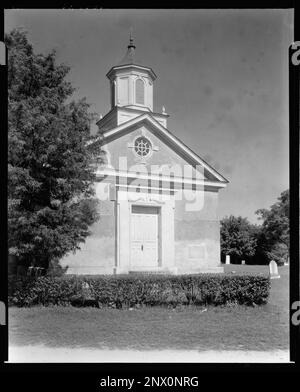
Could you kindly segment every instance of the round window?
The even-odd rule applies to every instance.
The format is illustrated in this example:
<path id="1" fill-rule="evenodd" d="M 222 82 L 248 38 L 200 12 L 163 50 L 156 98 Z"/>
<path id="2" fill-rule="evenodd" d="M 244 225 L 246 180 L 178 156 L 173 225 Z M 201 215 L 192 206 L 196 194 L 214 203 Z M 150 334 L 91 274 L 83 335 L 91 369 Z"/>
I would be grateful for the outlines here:
<path id="1" fill-rule="evenodd" d="M 145 157 L 150 153 L 152 148 L 151 143 L 148 139 L 143 136 L 141 136 L 137 138 L 134 143 L 134 149 L 137 155 L 141 157 Z"/>

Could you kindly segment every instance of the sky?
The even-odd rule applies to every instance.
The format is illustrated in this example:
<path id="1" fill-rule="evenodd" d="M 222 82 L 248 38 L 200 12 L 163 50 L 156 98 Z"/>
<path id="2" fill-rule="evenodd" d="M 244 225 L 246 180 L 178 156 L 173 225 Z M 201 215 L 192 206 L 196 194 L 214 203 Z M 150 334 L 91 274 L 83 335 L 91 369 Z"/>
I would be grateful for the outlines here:
<path id="1" fill-rule="evenodd" d="M 22 27 L 27 30 L 29 39 L 37 53 L 47 53 L 54 48 L 57 52 L 57 61 L 72 67 L 68 78 L 77 89 L 74 98 L 85 97 L 91 105 L 91 110 L 104 115 L 110 110 L 109 84 L 106 73 L 123 58 L 126 52 L 132 27 L 137 59 L 144 65 L 151 67 L 158 77 L 154 85 L 154 111 L 161 112 L 164 105 L 169 116 L 167 128 L 230 181 L 225 189 L 220 190 L 219 205 L 219 218 L 233 214 L 247 217 L 252 223 L 258 223 L 255 211 L 260 208 L 269 208 L 289 185 L 288 58 L 288 47 L 293 41 L 293 10 L 134 10 L 5 10 L 5 31 L 9 32 L 16 27 Z"/>

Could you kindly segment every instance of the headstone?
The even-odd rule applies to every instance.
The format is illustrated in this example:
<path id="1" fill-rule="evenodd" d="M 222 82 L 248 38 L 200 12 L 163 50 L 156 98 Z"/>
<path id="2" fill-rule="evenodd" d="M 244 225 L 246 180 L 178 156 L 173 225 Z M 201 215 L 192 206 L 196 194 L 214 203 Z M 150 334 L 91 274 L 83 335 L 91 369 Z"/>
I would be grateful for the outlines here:
<path id="1" fill-rule="evenodd" d="M 288 266 L 289 264 L 289 256 L 286 261 L 284 263 L 285 266 Z"/>
<path id="2" fill-rule="evenodd" d="M 98 307 L 99 309 L 99 304 L 98 300 L 94 296 L 92 288 L 88 283 L 83 281 L 81 285 L 81 294 L 74 296 L 71 300 L 71 304 L 74 306 L 89 306 Z"/>
<path id="3" fill-rule="evenodd" d="M 277 264 L 274 260 L 270 260 L 272 261 L 269 264 L 269 270 L 270 278 L 273 279 L 280 278 L 280 275 L 278 273 L 278 268 Z"/>
<path id="4" fill-rule="evenodd" d="M 241 264 L 244 265 L 245 265 L 245 260 L 242 260 Z"/>
<path id="5" fill-rule="evenodd" d="M 82 292 L 83 296 L 86 300 L 86 298 L 91 298 L 92 296 L 92 292 L 90 287 L 88 283 L 86 282 L 82 282 Z"/>
<path id="6" fill-rule="evenodd" d="M 43 268 L 41 267 L 36 267 L 36 276 L 42 276 Z"/>
<path id="7" fill-rule="evenodd" d="M 226 262 L 224 263 L 229 264 L 230 264 L 230 255 L 226 255 Z"/>
<path id="8" fill-rule="evenodd" d="M 33 276 L 34 268 L 35 267 L 32 266 L 28 267 L 27 271 L 27 275 L 29 276 Z"/>

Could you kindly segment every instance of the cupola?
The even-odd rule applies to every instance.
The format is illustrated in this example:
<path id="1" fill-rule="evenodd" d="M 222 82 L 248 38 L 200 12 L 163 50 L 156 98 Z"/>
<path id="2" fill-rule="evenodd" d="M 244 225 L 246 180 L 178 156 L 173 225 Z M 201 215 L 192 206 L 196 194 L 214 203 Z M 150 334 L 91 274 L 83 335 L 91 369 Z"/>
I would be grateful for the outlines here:
<path id="1" fill-rule="evenodd" d="M 143 111 L 153 111 L 153 83 L 157 77 L 154 72 L 150 67 L 142 65 L 136 59 L 136 47 L 133 42 L 132 34 L 130 34 L 130 39 L 126 54 L 119 64 L 111 68 L 107 75 L 106 75 L 110 81 L 111 101 L 111 110 L 116 106 L 121 107 L 126 107 Z"/>

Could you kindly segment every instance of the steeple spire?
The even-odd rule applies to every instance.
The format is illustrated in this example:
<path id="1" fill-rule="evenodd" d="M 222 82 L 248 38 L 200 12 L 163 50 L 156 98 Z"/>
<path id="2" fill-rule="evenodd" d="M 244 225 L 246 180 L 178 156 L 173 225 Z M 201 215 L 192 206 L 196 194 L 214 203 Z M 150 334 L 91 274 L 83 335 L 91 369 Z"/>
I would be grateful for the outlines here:
<path id="1" fill-rule="evenodd" d="M 127 52 L 124 57 L 119 63 L 118 65 L 125 65 L 132 64 L 136 64 L 135 53 L 135 49 L 136 47 L 133 42 L 133 38 L 132 27 L 130 30 L 129 44 L 127 47 Z"/>
<path id="2" fill-rule="evenodd" d="M 135 49 L 136 47 L 133 43 L 133 35 L 132 30 L 133 30 L 131 26 L 130 31 L 130 38 L 129 42 L 128 49 L 132 49 L 131 48 Z"/>

